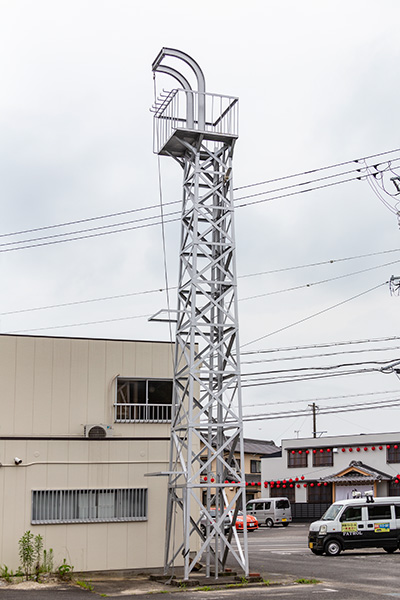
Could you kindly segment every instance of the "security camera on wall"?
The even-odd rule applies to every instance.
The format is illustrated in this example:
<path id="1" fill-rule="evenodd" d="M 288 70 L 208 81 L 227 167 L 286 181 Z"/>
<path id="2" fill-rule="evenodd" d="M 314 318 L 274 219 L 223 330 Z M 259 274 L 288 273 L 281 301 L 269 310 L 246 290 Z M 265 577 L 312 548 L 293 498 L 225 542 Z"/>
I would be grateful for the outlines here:
<path id="1" fill-rule="evenodd" d="M 14 461 L 16 465 L 20 465 L 22 463 L 22 459 L 21 459 L 17 457 L 16 458 L 15 456 Z"/>

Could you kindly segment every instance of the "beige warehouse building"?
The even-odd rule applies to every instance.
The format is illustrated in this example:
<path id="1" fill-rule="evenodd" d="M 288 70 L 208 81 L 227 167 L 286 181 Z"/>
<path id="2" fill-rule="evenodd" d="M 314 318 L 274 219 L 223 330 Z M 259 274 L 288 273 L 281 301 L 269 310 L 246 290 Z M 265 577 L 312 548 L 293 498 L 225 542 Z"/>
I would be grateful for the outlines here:
<path id="1" fill-rule="evenodd" d="M 173 349 L 170 343 L 8 335 L 0 335 L 0 525 L 1 529 L 0 562 L 15 570 L 19 565 L 18 540 L 27 529 L 43 536 L 45 548 L 54 550 L 56 566 L 66 560 L 76 571 L 154 567 L 163 565 L 166 492 L 166 477 L 146 477 L 148 473 L 168 470 L 169 441 L 172 395 Z"/>

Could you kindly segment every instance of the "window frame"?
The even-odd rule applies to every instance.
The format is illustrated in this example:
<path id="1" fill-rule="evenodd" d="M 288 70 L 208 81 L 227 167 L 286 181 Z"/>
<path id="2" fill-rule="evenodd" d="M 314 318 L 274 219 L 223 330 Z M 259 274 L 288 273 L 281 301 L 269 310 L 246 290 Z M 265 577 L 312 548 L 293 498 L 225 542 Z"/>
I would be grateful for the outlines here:
<path id="1" fill-rule="evenodd" d="M 31 493 L 31 525 L 50 524 L 86 523 L 148 521 L 148 488 L 93 488 L 91 489 L 34 490 Z M 106 514 L 111 509 L 113 514 Z"/>
<path id="2" fill-rule="evenodd" d="M 261 460 L 259 459 L 250 459 L 250 473 L 255 474 L 261 474 Z"/>
<path id="3" fill-rule="evenodd" d="M 394 448 L 394 445 L 390 445 L 390 447 L 386 449 L 386 462 L 389 464 L 396 463 L 400 463 L 400 445 L 399 443 L 398 448 Z"/>
<path id="4" fill-rule="evenodd" d="M 134 377 L 116 376 L 115 381 L 114 412 L 114 423 L 135 423 L 139 422 L 158 423 L 170 423 L 172 415 L 173 393 L 173 379 L 169 378 L 141 377 Z M 145 383 L 144 402 L 119 402 L 120 386 L 131 383 Z M 158 403 L 150 402 L 149 393 L 149 387 L 152 382 L 157 383 L 166 383 L 171 385 L 171 394 L 170 403 Z M 127 400 L 132 400 L 129 396 Z"/>
<path id="5" fill-rule="evenodd" d="M 333 453 L 331 449 L 328 453 L 328 449 L 322 449 L 323 451 L 322 453 L 320 449 L 315 452 L 313 450 L 313 467 L 333 467 L 334 465 Z"/>
<path id="6" fill-rule="evenodd" d="M 287 454 L 287 464 L 288 468 L 308 468 L 308 455 L 305 449 L 288 449 Z M 301 453 L 298 451 L 301 450 Z M 294 450 L 294 455 L 293 453 Z"/>

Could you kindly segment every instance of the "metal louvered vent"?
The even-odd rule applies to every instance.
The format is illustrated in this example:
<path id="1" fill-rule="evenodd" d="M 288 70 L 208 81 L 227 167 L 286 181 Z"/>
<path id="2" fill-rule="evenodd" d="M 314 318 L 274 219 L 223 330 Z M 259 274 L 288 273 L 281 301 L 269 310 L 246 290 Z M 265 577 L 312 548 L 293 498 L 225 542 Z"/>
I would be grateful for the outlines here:
<path id="1" fill-rule="evenodd" d="M 103 439 L 112 436 L 112 427 L 109 425 L 95 424 L 90 425 L 84 425 L 84 434 L 86 438 L 93 439 Z"/>

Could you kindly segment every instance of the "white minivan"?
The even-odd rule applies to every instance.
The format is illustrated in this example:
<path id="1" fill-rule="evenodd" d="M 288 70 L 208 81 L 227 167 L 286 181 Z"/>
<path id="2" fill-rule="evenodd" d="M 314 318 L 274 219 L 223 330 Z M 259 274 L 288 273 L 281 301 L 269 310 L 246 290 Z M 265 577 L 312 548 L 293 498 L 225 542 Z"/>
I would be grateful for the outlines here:
<path id="1" fill-rule="evenodd" d="M 272 527 L 277 524 L 288 526 L 292 519 L 290 501 L 285 497 L 276 497 L 272 498 L 261 498 L 248 501 L 246 505 L 246 513 L 256 517 L 260 526 L 265 525 L 268 527 Z"/>
<path id="2" fill-rule="evenodd" d="M 310 549 L 314 554 L 321 555 L 325 553 L 330 556 L 336 556 L 342 551 L 348 549 L 371 548 L 381 547 L 390 554 L 399 548 L 400 540 L 400 497 L 373 497 L 371 493 L 364 498 L 357 498 L 349 500 L 343 500 L 333 503 L 319 520 L 311 523 L 309 530 L 308 543 Z"/>

